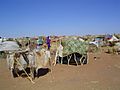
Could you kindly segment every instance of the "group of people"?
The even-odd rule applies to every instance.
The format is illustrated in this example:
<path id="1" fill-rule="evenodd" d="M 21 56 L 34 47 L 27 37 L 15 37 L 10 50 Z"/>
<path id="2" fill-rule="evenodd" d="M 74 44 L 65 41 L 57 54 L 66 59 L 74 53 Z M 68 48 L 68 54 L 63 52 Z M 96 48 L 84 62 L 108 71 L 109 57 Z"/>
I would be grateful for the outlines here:
<path id="1" fill-rule="evenodd" d="M 48 37 L 43 38 L 45 37 L 41 37 L 37 38 L 37 42 L 33 40 L 33 42 L 30 38 L 27 42 L 27 43 L 21 39 L 22 40 L 19 40 L 15 39 L 15 40 L 19 47 L 23 50 L 29 51 L 30 49 L 30 51 L 36 49 L 36 51 L 39 51 L 43 48 L 48 51 L 50 51 L 51 43 L 51 41 L 50 36 L 46 36 Z M 6 40 L 4 38 L 0 37 L 0 43 L 4 42 Z M 1 55 L 1 51 L 0 53 Z"/>
<path id="2" fill-rule="evenodd" d="M 47 50 L 50 50 L 51 44 L 50 45 L 51 41 L 49 36 L 47 37 L 46 38 L 46 42 L 45 43 L 43 42 L 43 38 L 41 37 L 38 38 L 37 43 L 37 47 L 35 48 L 40 49 L 41 49 L 42 45 L 44 44 L 44 46 L 47 45 Z"/>

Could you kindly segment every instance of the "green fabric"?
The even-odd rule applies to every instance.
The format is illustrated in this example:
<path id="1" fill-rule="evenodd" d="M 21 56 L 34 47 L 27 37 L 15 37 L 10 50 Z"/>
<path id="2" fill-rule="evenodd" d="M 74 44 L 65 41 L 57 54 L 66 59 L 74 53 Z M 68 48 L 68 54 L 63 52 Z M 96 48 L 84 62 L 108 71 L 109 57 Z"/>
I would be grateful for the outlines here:
<path id="1" fill-rule="evenodd" d="M 81 40 L 71 39 L 64 39 L 63 41 L 62 39 L 63 51 L 63 56 L 70 55 L 68 54 L 76 53 L 74 52 L 84 55 L 82 54 L 87 54 L 88 47 L 88 43 L 80 41 Z"/>

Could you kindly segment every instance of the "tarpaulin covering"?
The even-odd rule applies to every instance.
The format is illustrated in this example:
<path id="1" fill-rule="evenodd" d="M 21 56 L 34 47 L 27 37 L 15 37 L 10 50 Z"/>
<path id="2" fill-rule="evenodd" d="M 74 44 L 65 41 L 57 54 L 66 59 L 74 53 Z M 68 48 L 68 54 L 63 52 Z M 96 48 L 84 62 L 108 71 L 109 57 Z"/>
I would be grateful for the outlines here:
<path id="1" fill-rule="evenodd" d="M 77 39 L 69 38 L 71 39 L 66 39 L 62 40 L 63 52 L 63 56 L 68 55 L 73 53 L 86 54 L 87 54 L 87 52 L 89 44 L 85 42 L 83 42 Z"/>
<path id="2" fill-rule="evenodd" d="M 16 42 L 12 41 L 7 41 L 0 43 L 0 51 L 9 51 L 20 50 L 19 46 Z"/>

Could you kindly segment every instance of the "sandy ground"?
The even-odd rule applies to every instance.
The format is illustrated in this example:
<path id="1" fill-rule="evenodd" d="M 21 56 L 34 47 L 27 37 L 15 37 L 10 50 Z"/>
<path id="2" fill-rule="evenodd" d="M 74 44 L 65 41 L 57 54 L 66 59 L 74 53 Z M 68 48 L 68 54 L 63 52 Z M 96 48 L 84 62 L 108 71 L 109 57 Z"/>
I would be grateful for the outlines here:
<path id="1" fill-rule="evenodd" d="M 10 72 L 7 67 L 6 62 L 6 60 L 2 59 L 0 59 L 0 90 L 120 90 L 120 55 L 111 55 L 104 53 L 98 53 L 94 54 L 89 54 L 89 63 L 85 65 L 74 66 L 72 65 L 69 66 L 65 65 L 57 65 L 52 67 L 52 72 L 50 72 L 45 75 L 35 79 L 35 81 L 34 79 L 35 84 L 32 84 L 27 78 L 17 77 L 19 78 L 14 78 L 12 77 Z M 98 59 L 94 60 L 94 56 L 98 57 L 96 58 Z"/>

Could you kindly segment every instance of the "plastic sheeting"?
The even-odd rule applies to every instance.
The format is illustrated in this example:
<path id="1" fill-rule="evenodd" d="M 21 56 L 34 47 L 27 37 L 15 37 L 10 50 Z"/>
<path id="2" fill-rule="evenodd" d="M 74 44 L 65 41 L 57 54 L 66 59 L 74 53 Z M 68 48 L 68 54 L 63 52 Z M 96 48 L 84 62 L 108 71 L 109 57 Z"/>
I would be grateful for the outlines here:
<path id="1" fill-rule="evenodd" d="M 83 54 L 87 54 L 87 52 L 89 44 L 85 42 L 83 42 L 79 40 L 71 38 L 69 39 L 65 40 L 67 39 L 63 40 L 62 39 L 63 52 L 63 56 L 70 55 L 68 54 L 76 53 L 76 52 L 83 55 Z"/>
<path id="2" fill-rule="evenodd" d="M 0 51 L 11 51 L 20 50 L 19 46 L 16 42 L 12 41 L 7 41 L 0 43 Z"/>

